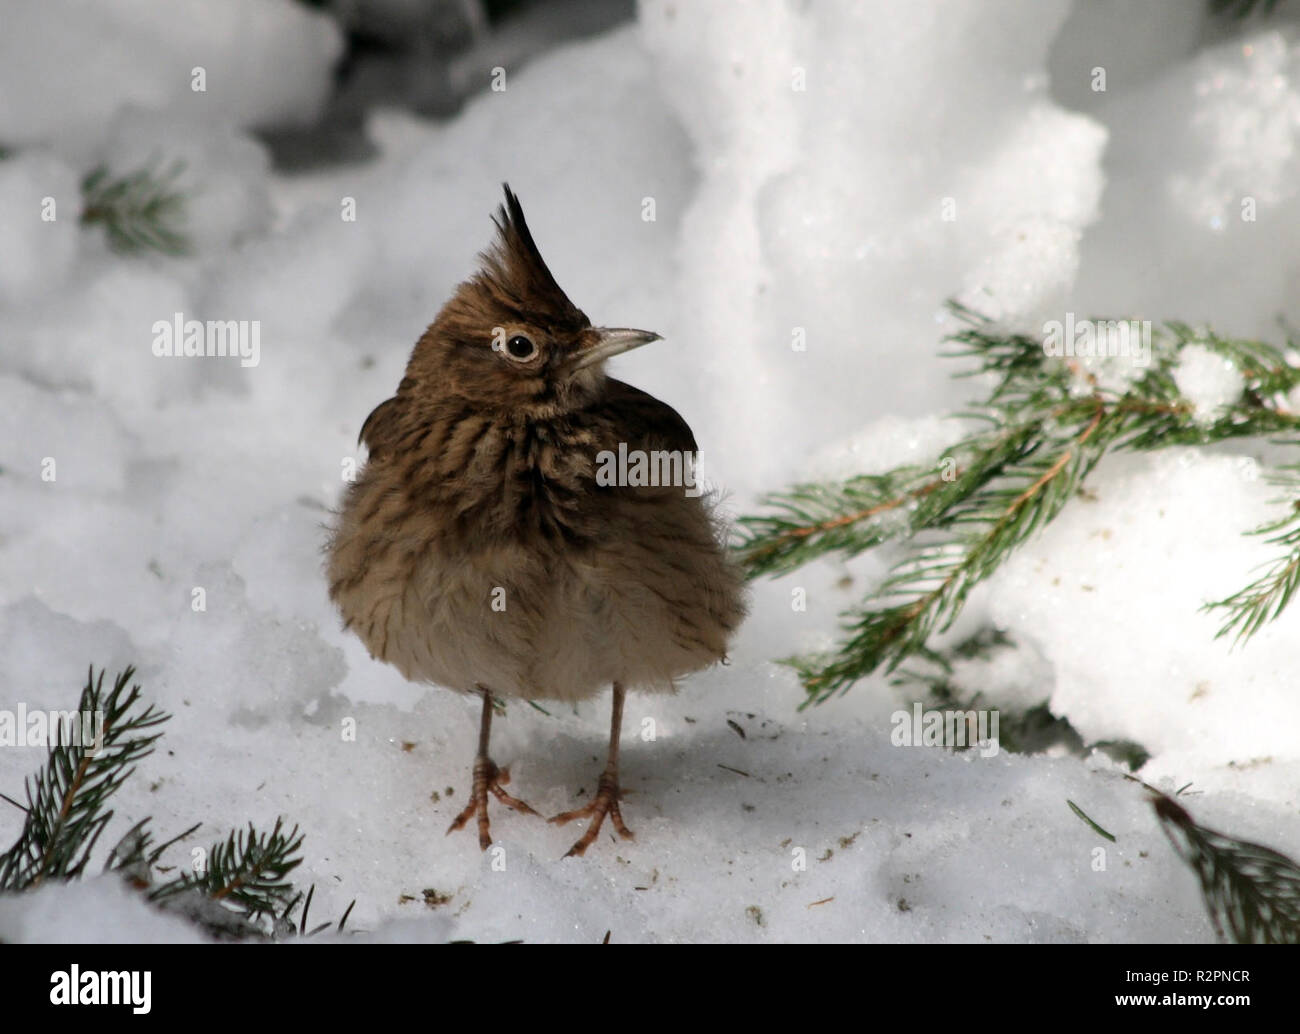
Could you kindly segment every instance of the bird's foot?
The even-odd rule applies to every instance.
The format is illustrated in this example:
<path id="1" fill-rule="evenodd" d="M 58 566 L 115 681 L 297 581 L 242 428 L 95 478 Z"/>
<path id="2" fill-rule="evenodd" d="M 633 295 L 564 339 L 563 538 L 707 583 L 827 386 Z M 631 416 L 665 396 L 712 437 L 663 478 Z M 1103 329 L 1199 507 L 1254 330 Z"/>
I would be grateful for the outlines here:
<path id="1" fill-rule="evenodd" d="M 575 819 L 591 817 L 592 821 L 586 832 L 571 848 L 564 857 L 581 856 L 597 837 L 605 817 L 609 816 L 620 836 L 626 839 L 633 839 L 634 835 L 623 822 L 618 802 L 621 795 L 616 772 L 605 771 L 600 778 L 596 795 L 588 805 L 582 808 L 557 815 L 548 821 L 563 824 Z"/>
<path id="2" fill-rule="evenodd" d="M 470 801 L 448 828 L 447 835 L 462 828 L 477 814 L 480 849 L 486 851 L 491 844 L 488 810 L 488 796 L 489 792 L 511 809 L 534 815 L 539 814 L 523 801 L 508 794 L 503 788 L 511 780 L 508 768 L 500 770 L 490 758 L 479 756 L 475 761 L 473 771 L 473 781 Z"/>

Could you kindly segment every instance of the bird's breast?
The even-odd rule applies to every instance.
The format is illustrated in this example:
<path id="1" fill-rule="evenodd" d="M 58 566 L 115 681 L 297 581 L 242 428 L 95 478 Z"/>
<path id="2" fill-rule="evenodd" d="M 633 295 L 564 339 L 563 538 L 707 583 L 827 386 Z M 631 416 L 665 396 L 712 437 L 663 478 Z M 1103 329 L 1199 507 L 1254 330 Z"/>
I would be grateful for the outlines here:
<path id="1" fill-rule="evenodd" d="M 413 501 L 427 507 L 449 534 L 470 542 L 516 542 L 580 544 L 598 535 L 602 502 L 594 476 L 597 438 L 582 428 L 547 423 L 515 425 L 478 414 L 466 414 L 425 436 L 418 453 L 403 459 L 400 478 Z"/>

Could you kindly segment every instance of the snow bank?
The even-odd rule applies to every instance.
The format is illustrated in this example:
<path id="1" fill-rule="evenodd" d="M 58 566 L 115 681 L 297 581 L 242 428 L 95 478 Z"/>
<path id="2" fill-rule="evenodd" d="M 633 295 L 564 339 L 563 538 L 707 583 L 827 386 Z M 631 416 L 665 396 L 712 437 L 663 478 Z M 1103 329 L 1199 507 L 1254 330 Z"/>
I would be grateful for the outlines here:
<path id="1" fill-rule="evenodd" d="M 58 141 L 72 147 L 103 132 L 105 122 L 125 103 L 155 110 L 173 108 L 191 120 L 264 126 L 311 121 L 319 112 L 330 88 L 333 65 L 343 49 L 341 35 L 333 20 L 293 0 L 226 0 L 218 5 L 199 0 L 169 0 L 165 5 L 146 0 L 44 0 L 7 4 L 5 32 L 0 37 L 0 140 L 8 146 Z"/>

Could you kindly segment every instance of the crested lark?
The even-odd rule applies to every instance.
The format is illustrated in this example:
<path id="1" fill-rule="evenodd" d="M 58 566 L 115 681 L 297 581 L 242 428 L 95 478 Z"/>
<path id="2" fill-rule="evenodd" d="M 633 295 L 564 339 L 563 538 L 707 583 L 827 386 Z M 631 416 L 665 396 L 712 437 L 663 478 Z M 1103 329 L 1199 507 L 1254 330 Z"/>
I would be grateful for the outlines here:
<path id="1" fill-rule="evenodd" d="M 724 553 L 707 500 L 660 479 L 597 477 L 609 454 L 675 454 L 692 466 L 697 447 L 690 428 L 672 408 L 644 392 L 605 375 L 605 359 L 659 338 L 646 331 L 594 327 L 555 282 L 528 230 L 519 202 L 506 186 L 495 243 L 472 278 L 461 284 L 416 345 L 396 394 L 373 410 L 360 429 L 369 459 L 346 493 L 328 545 L 330 597 L 375 658 L 394 664 L 407 678 L 482 696 L 481 726 L 470 801 L 448 833 L 477 816 L 480 846 L 489 847 L 488 793 L 515 810 L 536 813 L 502 788 L 510 776 L 488 757 L 493 698 L 581 700 L 613 685 L 609 759 L 591 803 L 551 821 L 591 817 L 589 828 L 568 853 L 581 855 L 594 840 L 607 814 L 622 837 L 631 837 L 619 811 L 618 749 L 625 690 L 672 691 L 674 679 L 723 659 L 729 637 L 744 616 L 742 577 Z"/>

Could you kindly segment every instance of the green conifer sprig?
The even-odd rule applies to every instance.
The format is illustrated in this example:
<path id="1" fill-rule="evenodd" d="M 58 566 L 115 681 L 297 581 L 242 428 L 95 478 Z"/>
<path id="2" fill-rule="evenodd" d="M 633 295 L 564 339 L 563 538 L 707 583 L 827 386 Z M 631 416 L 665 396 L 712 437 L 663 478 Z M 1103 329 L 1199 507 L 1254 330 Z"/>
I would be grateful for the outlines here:
<path id="1" fill-rule="evenodd" d="M 117 177 L 104 165 L 97 166 L 84 177 L 82 184 L 83 206 L 81 221 L 83 225 L 103 224 L 112 250 L 128 255 L 153 250 L 169 256 L 182 256 L 191 252 L 190 243 L 185 231 L 185 195 L 174 187 L 185 168 L 184 163 L 176 162 L 162 169 L 148 167 Z"/>
<path id="2" fill-rule="evenodd" d="M 1237 438 L 1287 435 L 1292 445 L 1300 440 L 1300 417 L 1286 409 L 1282 398 L 1300 384 L 1300 370 L 1283 351 L 1265 343 L 1224 338 L 1176 322 L 1153 335 L 1150 364 L 1116 387 L 1046 354 L 1041 338 L 1002 332 L 976 313 L 953 306 L 964 327 L 948 339 L 951 355 L 974 362 L 961 376 L 982 375 L 990 384 L 984 398 L 960 415 L 966 434 L 929 468 L 910 465 L 829 484 L 800 484 L 762 500 L 770 512 L 739 519 L 736 548 L 751 577 L 786 573 L 823 555 L 854 556 L 886 541 L 901 540 L 906 554 L 868 599 L 845 614 L 845 637 L 833 652 L 785 659 L 798 673 L 812 703 L 825 701 L 881 667 L 890 671 L 952 625 L 973 588 L 994 573 L 1011 554 L 1060 513 L 1101 458 L 1111 452 L 1219 442 Z M 1244 383 L 1240 397 L 1214 414 L 1204 415 L 1179 391 L 1173 375 L 1184 349 L 1192 344 L 1211 350 L 1235 368 Z M 1265 620 L 1281 611 L 1291 593 L 1274 592 Z"/>
<path id="3" fill-rule="evenodd" d="M 302 862 L 298 854 L 304 839 L 297 826 L 286 832 L 282 819 L 278 819 L 270 833 L 259 833 L 250 822 L 248 830 L 232 831 L 224 842 L 213 844 L 207 851 L 205 864 L 197 871 L 184 872 L 151 892 L 150 898 L 161 903 L 176 895 L 195 890 L 213 901 L 230 903 L 252 918 L 276 914 L 294 898 L 294 888 L 286 876 Z"/>
<path id="4" fill-rule="evenodd" d="M 166 843 L 152 848 L 146 818 L 131 828 L 110 855 L 105 869 L 117 871 L 135 888 L 148 891 L 146 896 L 159 907 L 188 919 L 217 939 L 272 940 L 314 936 L 333 925 L 342 933 L 356 901 L 352 901 L 337 924 L 327 921 L 308 930 L 307 918 L 314 892 L 313 884 L 305 898 L 284 877 L 302 861 L 296 856 L 303 840 L 296 827 L 286 834 L 279 819 L 270 834 L 258 833 L 251 823 L 247 832 L 233 833 L 208 849 L 203 866 L 192 872 L 183 872 L 164 883 L 153 887 L 153 873 L 166 849 L 197 831 L 198 823 Z M 301 903 L 303 912 L 296 922 L 292 914 Z"/>
<path id="5" fill-rule="evenodd" d="M 27 804 L 4 798 L 25 812 L 24 825 L 15 843 L 0 856 L 0 893 L 30 890 L 49 880 L 70 880 L 82 877 L 99 837 L 114 815 L 109 800 L 135 771 L 135 762 L 150 754 L 162 733 L 154 730 L 171 717 L 151 706 L 142 707 L 139 686 L 130 684 L 135 670 L 128 666 L 105 692 L 103 670 L 97 676 L 92 666 L 79 703 L 77 715 L 102 715 L 99 740 L 64 736 L 65 729 L 56 723 L 45 767 L 26 781 Z M 207 848 L 202 864 L 155 885 L 154 874 L 166 850 L 198 830 L 198 823 L 162 844 L 154 844 L 148 817 L 134 824 L 108 853 L 104 869 L 115 872 L 159 907 L 186 917 L 216 937 L 259 939 L 297 934 L 290 916 L 303 897 L 295 892 L 288 877 L 301 863 L 300 850 L 304 839 L 297 826 L 287 830 L 279 818 L 270 832 L 259 832 L 252 824 Z M 306 906 L 299 928 L 305 933 Z M 339 923 L 340 932 L 352 906 Z"/>
<path id="6" fill-rule="evenodd" d="M 135 770 L 134 763 L 149 755 L 161 733 L 152 731 L 170 716 L 150 706 L 139 710 L 140 686 L 129 685 L 135 669 L 127 667 L 105 694 L 103 670 L 96 678 L 92 667 L 78 705 L 78 715 L 99 716 L 100 742 L 81 742 L 87 737 L 75 735 L 69 743 L 63 742 L 66 730 L 56 722 L 45 768 L 25 781 L 26 805 L 4 797 L 27 813 L 18 841 L 0 857 L 0 892 L 30 889 L 48 879 L 67 880 L 81 876 L 97 840 L 114 814 L 106 803 Z"/>
<path id="7" fill-rule="evenodd" d="M 1300 868 L 1292 859 L 1272 849 L 1256 843 L 1235 839 L 1197 824 L 1185 809 L 1167 795 L 1155 794 L 1153 807 L 1175 850 L 1197 873 L 1211 919 L 1220 938 L 1242 943 L 1300 944 Z"/>
<path id="8" fill-rule="evenodd" d="M 1288 490 L 1284 501 L 1290 504 L 1288 514 L 1253 530 L 1250 534 L 1267 536 L 1268 544 L 1282 547 L 1284 551 L 1266 565 L 1262 575 L 1243 589 L 1227 598 L 1206 604 L 1204 610 L 1226 612 L 1225 620 L 1215 638 L 1231 636 L 1239 643 L 1251 637 L 1265 625 L 1278 617 L 1291 601 L 1300 585 L 1300 465 L 1293 465 L 1277 472 L 1271 479 Z"/>

